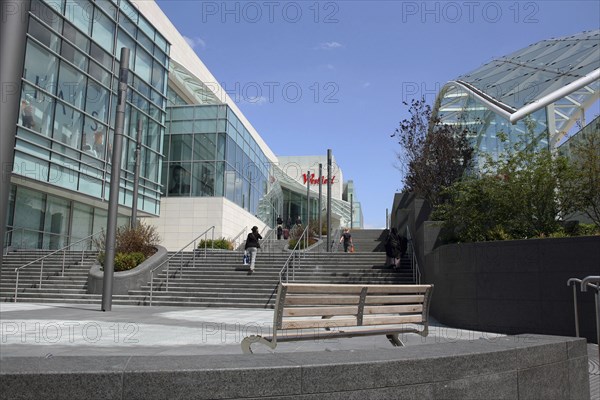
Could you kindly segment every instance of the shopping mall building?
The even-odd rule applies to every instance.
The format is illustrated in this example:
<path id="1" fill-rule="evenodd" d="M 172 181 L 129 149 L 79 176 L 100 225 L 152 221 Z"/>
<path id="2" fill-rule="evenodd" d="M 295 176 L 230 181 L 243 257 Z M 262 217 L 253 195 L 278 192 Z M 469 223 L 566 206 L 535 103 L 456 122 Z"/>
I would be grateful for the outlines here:
<path id="1" fill-rule="evenodd" d="M 322 209 L 326 208 L 327 186 L 327 149 L 319 156 L 276 156 L 155 2 L 146 0 L 29 0 L 19 2 L 20 7 L 26 8 L 22 35 L 16 33 L 11 44 L 24 58 L 21 92 L 6 97 L 18 104 L 19 116 L 16 125 L 2 126 L 3 146 L 14 143 L 14 164 L 9 186 L 3 183 L 2 191 L 9 190 L 6 245 L 39 248 L 57 248 L 106 228 L 111 171 L 112 139 L 114 134 L 120 52 L 124 46 L 131 50 L 120 182 L 118 221 L 121 225 L 129 223 L 133 199 L 137 123 L 142 122 L 138 215 L 148 223 L 157 227 L 166 248 L 177 249 L 211 226 L 215 226 L 215 237 L 232 237 L 253 226 L 273 227 L 279 214 L 285 221 L 312 220 L 318 218 L 319 182 L 322 190 Z M 362 215 L 352 182 L 344 182 L 342 172 L 334 158 L 331 169 L 332 225 L 362 227 Z"/>

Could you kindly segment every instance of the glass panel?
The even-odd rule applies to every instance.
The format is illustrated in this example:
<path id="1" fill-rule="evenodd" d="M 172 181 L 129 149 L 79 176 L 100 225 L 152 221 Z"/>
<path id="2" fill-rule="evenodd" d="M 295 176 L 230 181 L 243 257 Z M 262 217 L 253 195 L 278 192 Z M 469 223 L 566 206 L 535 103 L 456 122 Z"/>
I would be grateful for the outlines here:
<path id="1" fill-rule="evenodd" d="M 26 55 L 24 69 L 24 78 L 29 81 L 34 83 L 43 89 L 53 93 L 56 86 L 58 66 L 58 59 L 47 50 L 30 40 L 28 40 L 26 51 Z M 37 93 L 35 95 L 37 99 Z"/>
<path id="2" fill-rule="evenodd" d="M 68 225 L 70 209 L 70 203 L 69 201 L 51 196 L 47 196 L 44 226 L 44 248 L 53 249 L 58 249 L 67 245 L 68 231 Z"/>
<path id="3" fill-rule="evenodd" d="M 168 195 L 173 197 L 176 196 L 190 196 L 190 179 L 191 163 L 184 163 L 182 164 L 171 164 L 169 170 L 169 177 L 170 175 L 169 184 Z"/>
<path id="4" fill-rule="evenodd" d="M 215 179 L 214 174 L 214 163 L 195 163 L 194 166 L 192 188 L 194 196 L 214 196 L 214 183 Z"/>
<path id="5" fill-rule="evenodd" d="M 214 196 L 219 197 L 225 196 L 224 195 L 225 170 L 225 163 L 223 162 L 217 162 L 216 164 L 216 168 L 215 175 L 216 181 L 214 191 Z"/>
<path id="6" fill-rule="evenodd" d="M 57 32 L 61 33 L 62 27 L 62 23 L 63 19 L 42 2 L 40 1 L 33 1 L 31 4 L 31 10 L 33 14 L 39 18 Z M 62 7 L 58 1 L 55 0 L 51 2 L 46 1 L 62 15 Z"/>
<path id="7" fill-rule="evenodd" d="M 125 47 L 130 49 L 130 62 L 129 68 L 133 70 L 134 63 L 135 59 L 135 48 L 136 46 L 134 40 L 122 30 L 119 28 L 117 39 L 116 59 L 120 61 L 121 48 Z M 131 73 L 130 76 L 131 79 Z"/>
<path id="8" fill-rule="evenodd" d="M 72 63 L 81 70 L 86 71 L 87 67 L 88 60 L 86 56 L 82 53 L 69 44 L 63 41 L 61 52 L 61 54 L 64 58 Z"/>
<path id="9" fill-rule="evenodd" d="M 84 238 L 92 234 L 93 218 L 93 209 L 92 207 L 81 203 L 75 202 L 73 206 L 71 233 L 71 241 L 72 243 Z M 78 250 L 90 249 L 90 242 L 86 241 L 72 247 L 71 249 Z"/>
<path id="10" fill-rule="evenodd" d="M 53 136 L 56 140 L 73 147 L 79 148 L 81 138 L 83 131 L 83 114 L 64 104 L 62 103 L 57 104 L 55 115 L 53 131 Z"/>
<path id="11" fill-rule="evenodd" d="M 60 41 L 58 36 L 45 27 L 39 22 L 31 17 L 28 30 L 29 34 L 49 48 L 57 52 L 58 52 L 60 45 Z"/>
<path id="12" fill-rule="evenodd" d="M 83 101 L 85 97 L 87 78 L 72 67 L 63 61 L 61 61 L 59 77 L 57 88 L 57 96 L 61 99 L 71 104 L 80 109 L 83 109 Z"/>
<path id="13" fill-rule="evenodd" d="M 194 108 L 192 107 L 174 107 L 170 109 L 171 113 L 171 120 L 193 120 L 194 118 Z"/>
<path id="14" fill-rule="evenodd" d="M 92 43 L 90 52 L 91 58 L 98 62 L 102 65 L 109 70 L 113 70 L 112 69 L 113 58 L 111 54 L 107 53 L 100 48 L 96 43 Z M 108 86 L 110 84 L 104 83 Z"/>
<path id="15" fill-rule="evenodd" d="M 94 232 L 98 232 L 102 230 L 106 231 L 107 222 L 108 214 L 107 210 L 100 209 L 95 207 L 94 212 L 93 223 L 93 227 L 92 231 Z"/>
<path id="16" fill-rule="evenodd" d="M 88 0 L 67 0 L 66 3 L 65 15 L 67 19 L 84 32 L 89 35 L 91 26 L 93 6 L 89 2 Z"/>
<path id="17" fill-rule="evenodd" d="M 51 136 L 51 126 L 54 110 L 55 100 L 52 98 L 34 89 L 32 86 L 24 84 L 20 105 L 20 124 L 25 127 L 47 136 Z"/>
<path id="18" fill-rule="evenodd" d="M 80 32 L 72 25 L 67 22 L 64 23 L 63 33 L 64 37 L 76 46 L 83 51 L 87 53 L 89 50 L 90 42 L 88 38 Z"/>
<path id="19" fill-rule="evenodd" d="M 196 119 L 216 119 L 217 117 L 217 106 L 197 106 L 195 109 L 196 115 Z"/>
<path id="20" fill-rule="evenodd" d="M 171 135 L 170 154 L 169 161 L 186 161 L 191 160 L 192 152 L 192 135 Z"/>
<path id="21" fill-rule="evenodd" d="M 145 144 L 150 148 L 159 152 L 160 127 L 157 123 L 152 121 L 148 121 L 146 132 Z"/>
<path id="22" fill-rule="evenodd" d="M 194 121 L 194 132 L 199 133 L 210 133 L 218 131 L 216 129 L 217 125 L 216 120 L 206 120 L 204 121 Z"/>
<path id="23" fill-rule="evenodd" d="M 106 0 L 94 0 L 96 1 L 96 5 L 98 6 L 106 12 L 111 18 L 116 19 L 116 14 L 117 10 L 112 1 Z M 99 18 L 96 13 L 94 18 L 98 19 Z"/>
<path id="24" fill-rule="evenodd" d="M 147 150 L 145 159 L 146 161 L 146 165 L 144 177 L 152 181 L 157 182 L 158 180 L 158 174 L 159 156 L 157 153 Z"/>
<path id="25" fill-rule="evenodd" d="M 140 77 L 142 79 L 147 82 L 151 82 L 152 68 L 152 59 L 150 55 L 145 51 L 139 48 L 138 47 L 136 54 L 135 71 Z"/>
<path id="26" fill-rule="evenodd" d="M 39 231 L 43 230 L 43 226 L 45 214 L 45 194 L 28 189 L 24 187 L 17 187 L 14 216 L 15 228 L 26 228 L 26 230 L 16 230 L 13 235 L 13 245 L 22 248 L 41 248 L 42 235 Z"/>
<path id="27" fill-rule="evenodd" d="M 94 18 L 92 32 L 92 38 L 111 54 L 113 52 L 114 44 L 115 27 L 115 23 L 106 16 L 106 15 L 99 11 L 96 11 Z"/>
<path id="28" fill-rule="evenodd" d="M 198 134 L 194 135 L 194 139 L 195 137 L 194 146 L 194 151 L 193 160 L 198 161 L 211 160 L 215 159 L 216 138 L 216 134 Z"/>

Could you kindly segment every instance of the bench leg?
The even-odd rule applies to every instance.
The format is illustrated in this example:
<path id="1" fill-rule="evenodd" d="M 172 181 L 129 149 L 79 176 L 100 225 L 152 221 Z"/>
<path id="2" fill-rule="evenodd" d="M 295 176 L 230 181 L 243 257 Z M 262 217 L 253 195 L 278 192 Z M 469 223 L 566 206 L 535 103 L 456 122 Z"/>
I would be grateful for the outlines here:
<path id="1" fill-rule="evenodd" d="M 386 335 L 387 339 L 396 347 L 404 346 L 404 344 L 401 340 L 400 341 L 399 334 L 389 334 L 391 335 Z"/>
<path id="2" fill-rule="evenodd" d="M 244 354 L 253 354 L 251 347 L 252 343 L 261 343 L 265 345 L 274 350 L 278 344 L 274 341 L 269 341 L 262 337 L 253 335 L 243 339 L 241 343 L 241 347 Z"/>

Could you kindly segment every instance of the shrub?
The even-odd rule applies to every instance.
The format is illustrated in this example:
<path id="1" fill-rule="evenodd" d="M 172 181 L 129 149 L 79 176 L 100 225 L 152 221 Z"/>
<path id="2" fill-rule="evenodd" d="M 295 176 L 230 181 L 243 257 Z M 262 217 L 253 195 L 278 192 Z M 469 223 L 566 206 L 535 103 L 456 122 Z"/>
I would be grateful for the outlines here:
<path id="1" fill-rule="evenodd" d="M 134 268 L 143 262 L 147 258 L 142 252 L 124 253 L 120 252 L 115 255 L 114 269 L 116 272 L 121 271 L 126 271 Z"/>
<path id="2" fill-rule="evenodd" d="M 298 243 L 298 239 L 290 239 L 288 243 L 289 243 L 289 249 L 293 250 L 297 243 Z M 309 237 L 308 244 L 309 247 L 314 244 L 318 242 L 317 241 L 315 238 Z M 300 243 L 298 247 L 300 250 L 304 249 L 305 242 L 303 238 Z"/>
<path id="3" fill-rule="evenodd" d="M 198 245 L 198 249 L 210 248 L 219 249 L 229 250 L 233 250 L 233 243 L 230 241 L 224 238 L 221 238 L 213 240 L 211 239 L 204 240 L 206 239 L 202 239 Z"/>
<path id="4" fill-rule="evenodd" d="M 141 221 L 136 227 L 122 226 L 117 229 L 115 244 L 115 271 L 120 271 L 130 269 L 138 265 L 156 252 L 155 246 L 160 242 L 160 238 L 154 226 L 144 225 Z M 106 244 L 106 232 L 103 230 L 99 238 L 94 240 L 94 244 L 99 252 L 98 259 L 101 265 L 104 265 Z M 124 259 L 123 264 L 130 265 L 133 261 L 140 261 L 132 267 L 123 269 L 117 269 L 117 255 L 121 253 L 121 259 Z M 123 258 L 128 255 L 138 253 L 144 257 L 135 256 Z"/>

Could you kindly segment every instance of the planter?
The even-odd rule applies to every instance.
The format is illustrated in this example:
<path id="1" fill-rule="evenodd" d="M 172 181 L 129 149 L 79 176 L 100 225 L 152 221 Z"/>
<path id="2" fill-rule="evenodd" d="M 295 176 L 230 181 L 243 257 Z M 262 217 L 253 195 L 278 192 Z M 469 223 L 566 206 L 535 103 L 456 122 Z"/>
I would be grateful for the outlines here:
<path id="1" fill-rule="evenodd" d="M 139 290 L 143 285 L 147 285 L 150 280 L 151 270 L 155 268 L 165 261 L 168 257 L 166 248 L 157 245 L 155 247 L 158 251 L 138 266 L 130 270 L 126 271 L 114 272 L 113 279 L 113 295 L 127 295 L 130 290 Z M 103 278 L 104 272 L 101 268 L 100 264 L 97 260 L 90 270 L 87 282 L 87 293 L 94 294 L 102 294 L 103 286 Z M 159 272 L 166 268 L 168 263 L 165 263 Z"/>

